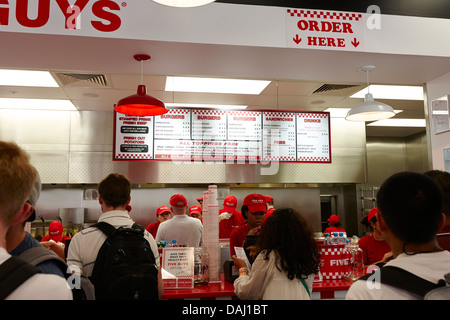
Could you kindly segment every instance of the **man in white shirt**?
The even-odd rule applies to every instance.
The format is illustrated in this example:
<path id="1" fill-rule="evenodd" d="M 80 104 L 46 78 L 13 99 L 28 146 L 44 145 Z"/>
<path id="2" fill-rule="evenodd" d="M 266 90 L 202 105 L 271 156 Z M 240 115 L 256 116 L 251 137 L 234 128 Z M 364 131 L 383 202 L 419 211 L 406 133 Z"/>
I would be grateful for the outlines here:
<path id="1" fill-rule="evenodd" d="M 37 175 L 36 169 L 29 164 L 29 156 L 20 148 L 16 144 L 0 141 L 0 251 L 0 270 L 4 268 L 11 263 L 17 258 L 11 256 L 6 250 L 6 235 L 9 228 L 27 219 L 33 209 L 32 205 L 26 201 L 31 193 L 33 185 L 36 179 Z M 4 283 L 0 284 L 0 291 L 3 299 L 10 300 L 72 300 L 72 293 L 67 284 L 65 278 L 51 274 L 36 273 L 23 281 L 18 287 L 12 288 L 12 291 L 5 291 L 6 286 Z M 17 268 L 11 272 L 5 273 L 0 272 L 0 279 L 8 281 L 16 279 L 21 276 L 21 269 Z M 36 270 L 32 265 L 25 264 L 32 275 Z"/>
<path id="2" fill-rule="evenodd" d="M 158 242 L 165 240 L 170 244 L 175 239 L 178 245 L 186 245 L 192 247 L 199 247 L 202 241 L 203 226 L 200 220 L 186 215 L 187 209 L 188 207 L 186 198 L 180 194 L 175 194 L 170 199 L 171 211 L 173 215 L 172 219 L 161 223 L 157 231 L 156 240 Z"/>
<path id="3" fill-rule="evenodd" d="M 131 228 L 134 223 L 126 208 L 131 199 L 131 186 L 130 182 L 126 176 L 116 173 L 112 173 L 100 182 L 99 187 L 99 203 L 103 212 L 97 222 L 105 222 L 116 228 L 123 227 Z M 91 277 L 97 257 L 99 251 L 107 237 L 99 228 L 92 227 L 84 229 L 73 237 L 69 245 L 67 262 L 74 272 L 78 272 L 87 277 Z M 153 253 L 158 270 L 158 288 L 159 298 L 163 295 L 164 290 L 160 267 L 160 262 L 159 255 L 156 243 L 153 237 L 148 231 L 144 230 L 144 237 L 148 242 Z"/>
<path id="4" fill-rule="evenodd" d="M 420 173 L 402 172 L 393 175 L 384 182 L 378 191 L 377 198 L 379 212 L 376 214 L 377 226 L 381 232 L 384 239 L 391 247 L 394 259 L 385 264 L 381 270 L 390 266 L 402 269 L 430 282 L 437 284 L 439 280 L 444 278 L 444 274 L 450 272 L 450 252 L 444 250 L 438 245 L 436 234 L 445 221 L 445 216 L 442 212 L 442 193 L 437 184 L 430 178 Z M 404 288 L 399 288 L 392 285 L 383 283 L 383 271 L 378 271 L 367 280 L 358 280 L 350 288 L 345 299 L 352 300 L 375 300 L 379 299 L 390 300 L 407 299 L 405 300 L 421 299 L 422 297 Z"/>

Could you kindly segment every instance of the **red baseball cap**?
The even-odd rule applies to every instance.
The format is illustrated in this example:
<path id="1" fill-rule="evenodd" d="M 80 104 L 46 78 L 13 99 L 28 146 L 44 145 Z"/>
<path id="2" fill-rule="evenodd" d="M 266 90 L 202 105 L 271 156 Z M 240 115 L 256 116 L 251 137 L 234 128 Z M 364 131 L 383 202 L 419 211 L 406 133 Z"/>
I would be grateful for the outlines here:
<path id="1" fill-rule="evenodd" d="M 265 197 L 266 202 L 273 201 L 274 201 L 272 197 L 269 195 L 268 195 L 263 196 Z"/>
<path id="2" fill-rule="evenodd" d="M 260 211 L 265 212 L 267 211 L 266 201 L 264 196 L 259 194 L 250 194 L 245 197 L 244 200 L 243 204 L 246 205 L 251 213 Z"/>
<path id="3" fill-rule="evenodd" d="M 223 202 L 224 210 L 227 212 L 234 212 L 237 205 L 237 200 L 235 196 L 231 195 L 230 195 L 226 197 L 225 198 Z"/>
<path id="4" fill-rule="evenodd" d="M 201 207 L 197 205 L 194 205 L 190 207 L 189 211 L 189 215 L 194 214 L 192 213 L 202 214 L 202 209 Z"/>
<path id="5" fill-rule="evenodd" d="M 183 195 L 179 194 L 174 194 L 170 199 L 170 205 L 173 207 L 183 207 L 187 206 L 187 201 L 185 197 Z"/>
<path id="6" fill-rule="evenodd" d="M 156 215 L 160 215 L 166 212 L 169 212 L 170 214 L 170 208 L 166 206 L 161 206 L 157 208 Z"/>
<path id="7" fill-rule="evenodd" d="M 368 220 L 369 222 L 376 216 L 377 215 L 375 214 L 379 212 L 377 208 L 374 208 L 370 210 L 368 214 Z"/>
<path id="8" fill-rule="evenodd" d="M 49 226 L 49 238 L 54 241 L 57 242 L 61 242 L 63 239 L 63 228 L 62 224 L 58 221 L 53 221 Z"/>
<path id="9" fill-rule="evenodd" d="M 336 215 L 331 215 L 330 218 L 327 219 L 327 221 L 333 224 L 340 222 L 340 220 L 338 216 Z"/>

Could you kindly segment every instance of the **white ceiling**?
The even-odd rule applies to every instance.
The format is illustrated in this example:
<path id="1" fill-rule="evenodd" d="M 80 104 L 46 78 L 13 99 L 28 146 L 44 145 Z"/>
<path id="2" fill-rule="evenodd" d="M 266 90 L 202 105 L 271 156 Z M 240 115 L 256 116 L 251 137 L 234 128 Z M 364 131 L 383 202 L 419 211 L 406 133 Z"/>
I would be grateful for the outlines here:
<path id="1" fill-rule="evenodd" d="M 271 48 L 184 43 L 68 36 L 61 36 L 0 32 L 0 69 L 15 69 L 49 70 L 60 84 L 62 88 L 32 88 L 0 86 L 0 97 L 12 97 L 70 99 L 79 110 L 112 111 L 114 105 L 119 99 L 135 93 L 140 80 L 140 63 L 133 59 L 133 54 L 144 53 L 151 55 L 151 60 L 144 63 L 144 82 L 149 94 L 165 102 L 246 105 L 253 109 L 306 110 L 321 111 L 330 107 L 351 108 L 363 100 L 347 98 L 365 86 L 365 75 L 357 70 L 364 65 L 376 65 L 376 70 L 370 73 L 370 82 L 377 84 L 422 85 L 450 71 L 450 57 L 413 56 L 318 50 L 304 50 L 285 48 Z M 200 76 L 272 80 L 271 84 L 259 95 L 213 94 L 164 92 L 166 75 Z M 404 112 L 395 116 L 401 118 L 424 118 L 424 101 L 383 100 L 374 98 Z M 383 128 L 367 127 L 367 136 L 385 136 L 402 137 L 421 132 L 424 128 Z M 79 74 L 97 74 L 106 76 L 106 86 L 84 81 L 77 81 L 71 84 L 62 85 L 60 73 Z M 319 94 L 312 93 L 325 83 L 332 84 L 356 85 L 351 89 L 329 91 Z"/>

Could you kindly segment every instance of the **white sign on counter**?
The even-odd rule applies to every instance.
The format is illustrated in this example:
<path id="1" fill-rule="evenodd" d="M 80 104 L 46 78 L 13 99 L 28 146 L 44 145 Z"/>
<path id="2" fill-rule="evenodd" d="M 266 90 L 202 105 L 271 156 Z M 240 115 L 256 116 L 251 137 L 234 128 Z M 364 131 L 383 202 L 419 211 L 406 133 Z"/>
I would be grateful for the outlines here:
<path id="1" fill-rule="evenodd" d="M 114 160 L 201 161 L 208 161 L 232 163 L 252 163 L 272 161 L 285 162 L 306 162 L 331 163 L 330 130 L 330 115 L 326 112 L 282 111 L 266 110 L 229 110 L 195 109 L 181 108 L 171 109 L 165 115 L 148 117 L 136 117 L 115 113 Z"/>
<path id="2" fill-rule="evenodd" d="M 179 289 L 181 288 L 186 289 L 194 287 L 194 247 L 174 247 L 172 248 L 164 248 L 162 255 L 162 276 L 165 289 Z"/>

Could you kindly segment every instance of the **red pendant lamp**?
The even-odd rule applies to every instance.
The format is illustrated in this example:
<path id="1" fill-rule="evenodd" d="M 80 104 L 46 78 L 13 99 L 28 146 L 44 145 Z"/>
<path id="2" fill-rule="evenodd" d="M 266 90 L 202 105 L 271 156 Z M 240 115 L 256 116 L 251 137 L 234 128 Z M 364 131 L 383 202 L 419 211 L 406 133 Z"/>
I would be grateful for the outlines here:
<path id="1" fill-rule="evenodd" d="M 143 82 L 143 62 L 150 60 L 150 56 L 145 54 L 138 54 L 134 55 L 134 59 L 141 62 L 141 83 L 137 89 L 137 94 L 126 97 L 120 100 L 114 109 L 116 112 L 128 115 L 141 116 L 151 116 L 160 115 L 164 114 L 168 112 L 163 102 L 153 97 L 146 94 L 146 86 L 142 84 Z"/>

